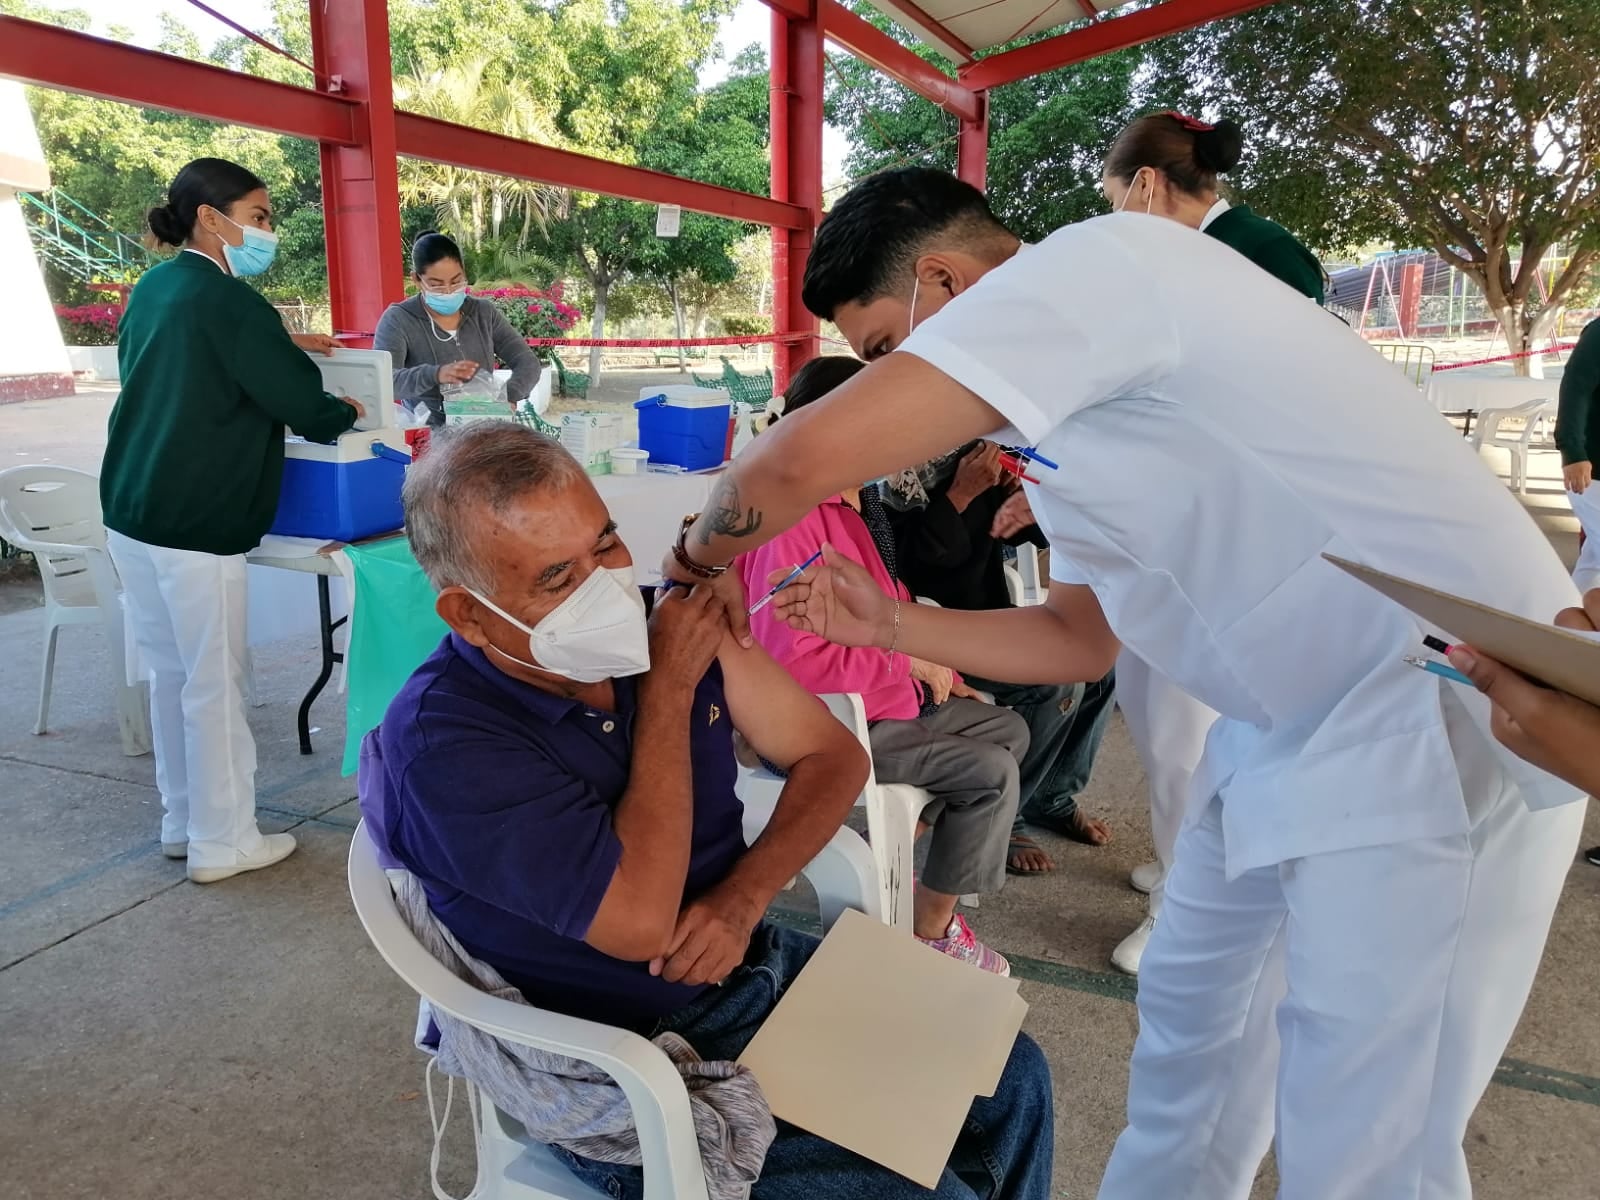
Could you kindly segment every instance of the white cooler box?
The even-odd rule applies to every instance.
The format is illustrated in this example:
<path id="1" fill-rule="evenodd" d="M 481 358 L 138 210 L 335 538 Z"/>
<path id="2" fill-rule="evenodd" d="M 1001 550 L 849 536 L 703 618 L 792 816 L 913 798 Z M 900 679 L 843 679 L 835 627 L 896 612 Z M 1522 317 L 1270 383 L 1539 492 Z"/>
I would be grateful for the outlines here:
<path id="1" fill-rule="evenodd" d="M 291 436 L 286 439 L 284 476 L 278 509 L 269 533 L 285 536 L 319 538 L 346 543 L 400 528 L 403 522 L 400 493 L 411 454 L 403 431 L 394 425 L 391 355 L 381 351 L 339 349 L 331 356 L 309 355 L 322 373 L 325 389 L 335 395 L 354 398 L 363 405 L 366 415 L 330 446 Z"/>

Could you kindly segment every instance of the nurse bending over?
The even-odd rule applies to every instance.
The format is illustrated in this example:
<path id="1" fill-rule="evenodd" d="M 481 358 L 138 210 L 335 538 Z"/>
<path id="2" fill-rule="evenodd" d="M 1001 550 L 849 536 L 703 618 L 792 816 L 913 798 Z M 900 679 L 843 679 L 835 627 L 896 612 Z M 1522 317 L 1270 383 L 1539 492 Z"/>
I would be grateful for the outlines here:
<path id="1" fill-rule="evenodd" d="M 842 644 L 869 644 L 1027 683 L 1099 679 L 1124 647 L 1220 716 L 1208 739 L 1162 912 L 1142 964 L 1127 1124 L 1101 1184 L 1107 1200 L 1243 1199 L 1274 1135 L 1284 1196 L 1297 1200 L 1458 1199 L 1471 1194 L 1462 1135 L 1523 1008 L 1581 823 L 1580 792 L 1507 753 L 1490 734 L 1490 706 L 1476 694 L 1405 665 L 1423 637 L 1413 617 L 1323 561 L 1328 551 L 1542 620 L 1578 598 L 1569 576 L 1528 515 L 1389 365 L 1340 324 L 1221 242 L 1171 220 L 1128 211 L 1060 230 L 1037 246 L 1021 247 L 975 190 L 940 172 L 903 168 L 860 183 L 821 224 L 805 273 L 807 307 L 835 321 L 859 355 L 880 362 L 759 439 L 734 463 L 664 566 L 671 578 L 701 578 L 783 531 L 824 497 L 982 437 L 1035 447 L 1050 464 L 1028 494 L 1052 549 L 1048 603 L 999 613 L 938 610 L 867 596 L 858 572 L 836 556 L 778 599 L 791 621 Z M 1276 1009 L 1276 1044 L 1246 1041 L 1247 1013 L 1262 1003 Z"/>
<path id="2" fill-rule="evenodd" d="M 254 173 L 226 160 L 204 157 L 182 167 L 170 187 L 166 204 L 151 210 L 147 217 L 154 240 L 182 251 L 145 273 L 134 288 L 120 324 L 118 352 L 122 389 L 111 415 L 101 478 L 101 499 L 110 552 L 123 584 L 135 639 L 151 678 L 151 712 L 157 782 L 163 802 L 162 849 L 168 858 L 187 859 L 188 879 L 205 884 L 277 863 L 296 848 L 291 834 L 261 834 L 255 818 L 255 745 L 246 718 L 246 553 L 260 543 L 276 513 L 283 470 L 285 426 L 310 440 L 329 441 L 352 427 L 362 408 L 324 393 L 320 374 L 304 350 L 332 348 L 326 336 L 291 337 L 274 307 L 242 279 L 269 269 L 277 250 L 269 194 Z"/>

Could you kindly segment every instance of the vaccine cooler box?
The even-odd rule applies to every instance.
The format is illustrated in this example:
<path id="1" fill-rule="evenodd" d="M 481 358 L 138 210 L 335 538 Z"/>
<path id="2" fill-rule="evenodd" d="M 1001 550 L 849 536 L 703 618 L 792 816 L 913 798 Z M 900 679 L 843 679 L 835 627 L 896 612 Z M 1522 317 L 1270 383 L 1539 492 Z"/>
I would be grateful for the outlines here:
<path id="1" fill-rule="evenodd" d="M 411 456 L 404 431 L 394 424 L 391 355 L 382 351 L 338 349 L 331 356 L 309 355 L 322 374 L 324 389 L 333 395 L 357 400 L 366 411 L 352 430 L 343 434 L 332 444 L 313 443 L 292 435 L 286 438 L 283 483 L 278 509 L 269 533 L 348 542 L 399 529 L 403 522 L 400 492 Z"/>
<path id="2" fill-rule="evenodd" d="M 638 448 L 648 451 L 651 463 L 674 464 L 689 472 L 720 466 L 726 459 L 730 429 L 731 399 L 727 390 L 684 386 L 642 388 L 640 400 L 635 404 L 638 416 Z"/>

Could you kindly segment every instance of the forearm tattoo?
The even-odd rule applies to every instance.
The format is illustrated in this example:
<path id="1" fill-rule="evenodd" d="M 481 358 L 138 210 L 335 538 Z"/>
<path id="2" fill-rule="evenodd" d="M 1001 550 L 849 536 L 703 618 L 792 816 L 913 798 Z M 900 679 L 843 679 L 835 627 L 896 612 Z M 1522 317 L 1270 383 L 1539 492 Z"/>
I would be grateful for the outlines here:
<path id="1" fill-rule="evenodd" d="M 740 539 L 752 536 L 762 527 L 763 513 L 755 508 L 745 508 L 741 500 L 738 483 L 730 473 L 724 473 L 715 486 L 702 518 L 698 540 L 701 545 L 708 546 L 714 534 Z"/>

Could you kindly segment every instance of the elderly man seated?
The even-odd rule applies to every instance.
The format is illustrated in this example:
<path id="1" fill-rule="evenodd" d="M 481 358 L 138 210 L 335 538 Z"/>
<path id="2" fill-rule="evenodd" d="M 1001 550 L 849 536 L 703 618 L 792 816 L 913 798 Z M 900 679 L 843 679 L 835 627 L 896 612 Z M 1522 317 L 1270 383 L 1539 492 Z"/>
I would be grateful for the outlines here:
<path id="1" fill-rule="evenodd" d="M 615 524 L 589 478 L 558 443 L 511 423 L 490 421 L 439 436 L 406 480 L 405 517 L 413 552 L 439 592 L 437 609 L 452 631 L 404 687 L 365 747 L 360 790 L 378 844 L 420 880 L 434 914 L 461 944 L 541 1007 L 657 1035 L 675 1031 L 706 1060 L 736 1059 L 816 946 L 814 939 L 762 923 L 768 902 L 835 834 L 866 777 L 866 757 L 849 733 L 760 649 L 739 647 L 718 601 L 707 589 L 672 590 L 648 609 Z M 976 1101 L 936 1197 L 1044 1198 L 1050 1194 L 1053 1129 L 1049 1071 L 1035 1044 L 1019 1036 L 995 1097 Z M 886 1200 L 931 1194 L 852 1153 L 780 1122 L 753 1200 L 865 1195 Z M 735 729 L 788 775 L 774 818 L 753 846 L 744 843 L 733 743 Z M 639 1167 L 600 1163 L 556 1151 L 576 1175 L 610 1196 L 643 1196 Z"/>

